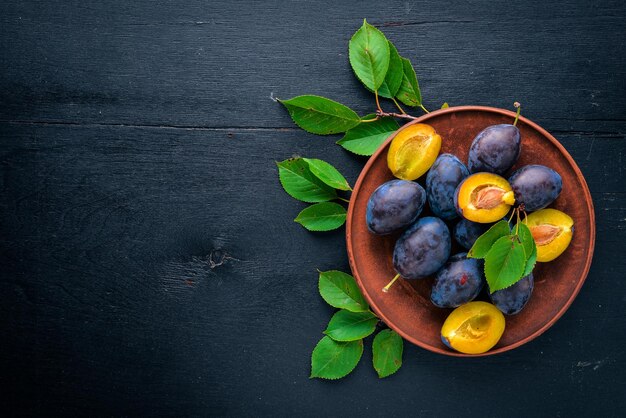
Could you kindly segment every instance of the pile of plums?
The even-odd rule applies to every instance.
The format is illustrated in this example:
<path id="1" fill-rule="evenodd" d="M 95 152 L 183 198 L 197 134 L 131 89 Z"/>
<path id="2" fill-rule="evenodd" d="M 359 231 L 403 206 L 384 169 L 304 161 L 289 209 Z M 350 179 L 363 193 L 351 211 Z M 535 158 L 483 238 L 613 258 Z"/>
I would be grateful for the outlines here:
<path id="1" fill-rule="evenodd" d="M 430 299 L 435 306 L 443 308 L 455 308 L 474 300 L 486 284 L 482 260 L 467 258 L 467 252 L 451 254 L 452 238 L 464 249 L 469 250 L 479 236 L 489 229 L 492 224 L 506 218 L 513 207 L 522 206 L 529 214 L 526 221 L 536 243 L 539 262 L 551 261 L 568 247 L 573 231 L 573 220 L 566 214 L 554 209 L 544 209 L 560 195 L 562 187 L 561 175 L 545 165 L 526 165 L 507 175 L 519 158 L 522 143 L 519 129 L 513 124 L 491 125 L 479 133 L 471 143 L 467 167 L 456 155 L 440 154 L 441 138 L 432 127 L 424 124 L 413 124 L 402 128 L 391 143 L 388 155 L 388 166 L 397 179 L 384 183 L 373 192 L 368 201 L 366 220 L 368 229 L 374 234 L 383 235 L 401 232 L 393 250 L 393 265 L 399 277 L 410 280 L 434 277 Z M 509 315 L 517 314 L 525 306 L 533 291 L 534 281 L 532 273 L 510 287 L 490 294 L 491 302 L 503 313 Z M 427 202 L 432 215 L 420 217 Z M 415 181 L 426 173 L 424 186 Z"/>

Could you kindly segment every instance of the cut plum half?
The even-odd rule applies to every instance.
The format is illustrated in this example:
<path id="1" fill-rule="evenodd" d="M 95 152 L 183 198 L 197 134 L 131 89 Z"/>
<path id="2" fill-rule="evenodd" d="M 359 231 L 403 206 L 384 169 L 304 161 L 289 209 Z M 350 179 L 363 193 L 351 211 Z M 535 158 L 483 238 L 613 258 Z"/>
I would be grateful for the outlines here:
<path id="1" fill-rule="evenodd" d="M 455 206 L 458 213 L 464 218 L 472 222 L 485 223 L 490 223 L 495 222 L 503 218 L 509 212 L 510 208 L 515 202 L 514 193 L 507 180 L 498 175 L 490 173 L 477 173 L 468 177 L 459 184 L 455 193 Z"/>
<path id="2" fill-rule="evenodd" d="M 505 318 L 501 311 L 490 303 L 479 301 L 468 303 L 457 308 L 450 314 L 444 323 L 441 332 L 441 337 L 444 344 L 453 349 L 462 353 L 469 354 L 480 354 L 486 352 L 496 345 L 503 333 L 505 328 Z"/>
<path id="3" fill-rule="evenodd" d="M 527 224 L 535 241 L 537 248 L 537 262 L 548 262 L 553 260 L 562 254 L 568 247 L 572 239 L 574 228 L 574 221 L 570 216 L 561 211 L 554 209 L 544 209 L 531 213 L 527 218 Z"/>
<path id="4" fill-rule="evenodd" d="M 441 148 L 441 136 L 437 134 L 435 130 L 432 126 L 424 124 L 415 124 L 401 128 L 392 141 L 389 148 L 387 158 L 388 166 L 395 177 L 405 180 L 416 180 L 428 171 L 435 161 Z"/>

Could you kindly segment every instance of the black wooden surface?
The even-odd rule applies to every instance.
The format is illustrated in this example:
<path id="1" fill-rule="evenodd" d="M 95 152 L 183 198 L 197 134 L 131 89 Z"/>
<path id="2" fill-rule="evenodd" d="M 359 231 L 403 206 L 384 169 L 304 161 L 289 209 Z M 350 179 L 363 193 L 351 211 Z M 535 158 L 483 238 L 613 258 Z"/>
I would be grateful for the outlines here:
<path id="1" fill-rule="evenodd" d="M 0 373 L 2 414 L 83 415 L 360 416 L 622 416 L 626 405 L 626 286 L 626 187 L 626 4 L 620 0 L 593 2 L 390 1 L 364 2 L 39 1 L 8 1 L 0 3 Z M 508 354 L 473 360 L 443 357 L 406 344 L 403 369 L 387 380 L 376 379 L 368 349 L 354 373 L 339 383 L 308 379 L 311 352 L 332 312 L 318 296 L 316 269 L 348 269 L 343 232 L 309 234 L 291 220 L 304 205 L 289 198 L 279 187 L 275 162 L 295 154 L 323 158 L 339 167 L 353 183 L 365 161 L 346 153 L 329 138 L 312 136 L 296 129 L 285 112 L 269 95 L 286 98 L 303 93 L 321 94 L 343 102 L 363 114 L 373 110 L 373 99 L 352 76 L 347 60 L 347 42 L 364 17 L 381 27 L 402 53 L 414 61 L 427 106 L 477 104 L 509 108 L 514 99 L 524 103 L 524 114 L 553 133 L 575 158 L 586 177 L 595 200 L 598 231 L 593 267 L 579 296 L 561 320 L 540 338 Z"/>

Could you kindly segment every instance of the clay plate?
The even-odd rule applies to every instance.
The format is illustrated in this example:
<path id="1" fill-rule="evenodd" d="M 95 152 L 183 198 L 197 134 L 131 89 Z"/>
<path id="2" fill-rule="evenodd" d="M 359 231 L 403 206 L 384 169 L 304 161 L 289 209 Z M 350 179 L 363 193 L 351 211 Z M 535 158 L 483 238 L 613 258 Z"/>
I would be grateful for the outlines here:
<path id="1" fill-rule="evenodd" d="M 563 191 L 557 200 L 550 206 L 565 212 L 575 220 L 575 231 L 571 244 L 560 257 L 549 263 L 538 263 L 535 269 L 535 286 L 533 294 L 525 309 L 518 315 L 506 317 L 506 327 L 503 337 L 493 349 L 479 356 L 501 353 L 515 348 L 539 336 L 558 320 L 571 304 L 581 288 L 590 268 L 595 243 L 595 221 L 591 196 L 584 178 L 574 160 L 558 141 L 541 127 L 521 116 L 518 126 L 521 132 L 522 146 L 520 159 L 514 168 L 533 163 L 547 165 L 561 174 L 563 181 Z M 421 280 L 399 280 L 388 294 L 380 291 L 395 274 L 392 264 L 393 247 L 399 234 L 390 236 L 375 236 L 367 230 L 365 219 L 367 201 L 372 192 L 384 182 L 393 178 L 386 162 L 388 147 L 393 135 L 368 161 L 357 180 L 348 209 L 346 234 L 348 254 L 352 271 L 366 299 L 379 317 L 407 340 L 430 351 L 451 356 L 477 356 L 458 353 L 447 348 L 440 340 L 440 328 L 451 310 L 434 307 L 429 300 L 432 278 Z M 443 143 L 441 153 L 452 153 L 466 163 L 470 145 L 476 134 L 489 125 L 513 122 L 514 112 L 495 108 L 474 106 L 463 106 L 432 112 L 410 123 L 425 123 L 433 126 L 442 137 Z M 452 255 L 462 249 L 454 243 Z M 487 299 L 484 290 L 479 299 Z M 423 184 L 425 175 L 417 181 Z M 429 214 L 427 207 L 423 214 Z"/>

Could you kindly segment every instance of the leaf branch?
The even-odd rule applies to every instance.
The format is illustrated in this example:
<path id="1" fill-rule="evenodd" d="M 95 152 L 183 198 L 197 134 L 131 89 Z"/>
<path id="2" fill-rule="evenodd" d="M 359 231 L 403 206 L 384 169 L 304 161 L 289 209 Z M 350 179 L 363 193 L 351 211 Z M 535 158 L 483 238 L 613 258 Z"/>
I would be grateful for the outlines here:
<path id="1" fill-rule="evenodd" d="M 376 89 L 375 94 L 375 99 L 377 108 L 377 112 L 383 112 L 383 111 L 380 104 L 379 99 L 378 92 Z"/>
<path id="2" fill-rule="evenodd" d="M 400 111 L 402 114 L 406 114 L 406 113 L 395 98 L 392 98 L 392 100 L 396 106 Z"/>
<path id="3" fill-rule="evenodd" d="M 385 112 L 381 110 L 380 110 L 376 112 L 377 117 L 391 117 L 414 120 L 419 118 L 405 113 L 403 113 Z"/>

